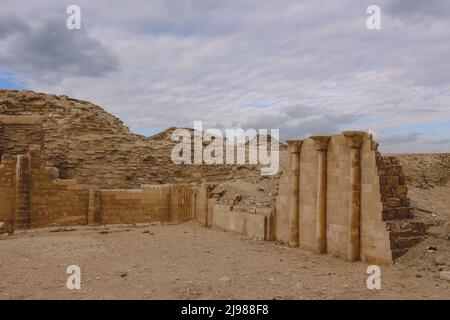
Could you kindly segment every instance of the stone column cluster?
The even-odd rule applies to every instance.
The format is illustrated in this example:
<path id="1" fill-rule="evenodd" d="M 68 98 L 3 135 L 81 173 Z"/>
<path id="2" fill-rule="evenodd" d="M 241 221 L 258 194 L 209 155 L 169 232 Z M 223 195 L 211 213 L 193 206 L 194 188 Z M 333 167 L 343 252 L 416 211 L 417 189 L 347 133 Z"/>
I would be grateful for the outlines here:
<path id="1" fill-rule="evenodd" d="M 347 256 L 349 261 L 355 261 L 360 259 L 360 226 L 361 204 L 360 200 L 361 194 L 361 180 L 360 149 L 366 133 L 359 131 L 346 131 L 342 134 L 346 137 L 350 151 L 351 166 L 350 173 L 350 200 L 348 240 L 348 251 Z M 318 156 L 317 161 L 317 191 L 316 214 L 316 252 L 321 253 L 327 253 L 327 156 L 328 146 L 331 136 L 312 136 Z M 289 211 L 290 227 L 289 246 L 294 247 L 299 246 L 299 223 L 301 194 L 300 193 L 300 154 L 303 141 L 299 140 L 291 140 L 286 142 L 288 143 L 290 154 L 290 192 Z"/>

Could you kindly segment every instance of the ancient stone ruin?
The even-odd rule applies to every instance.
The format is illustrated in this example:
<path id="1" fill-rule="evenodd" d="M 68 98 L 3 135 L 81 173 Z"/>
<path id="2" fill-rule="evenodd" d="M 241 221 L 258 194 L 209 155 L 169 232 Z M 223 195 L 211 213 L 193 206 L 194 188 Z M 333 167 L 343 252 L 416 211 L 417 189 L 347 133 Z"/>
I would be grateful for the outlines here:
<path id="1" fill-rule="evenodd" d="M 293 140 L 281 146 L 281 172 L 274 176 L 260 176 L 258 166 L 244 165 L 176 165 L 170 161 L 170 152 L 175 143 L 169 139 L 173 128 L 152 137 L 144 137 L 131 133 L 120 121 L 97 106 L 63 96 L 48 95 L 25 91 L 0 90 L 0 231 L 11 233 L 15 230 L 54 226 L 152 222 L 177 223 L 194 219 L 206 227 L 215 226 L 224 230 L 269 241 L 280 241 L 290 246 L 334 255 L 351 261 L 362 260 L 371 263 L 390 263 L 424 238 L 425 224 L 415 221 L 408 197 L 405 177 L 396 157 L 383 157 L 377 150 L 377 145 L 368 133 L 356 131 L 348 131 L 332 136 L 314 136 L 304 140 Z"/>

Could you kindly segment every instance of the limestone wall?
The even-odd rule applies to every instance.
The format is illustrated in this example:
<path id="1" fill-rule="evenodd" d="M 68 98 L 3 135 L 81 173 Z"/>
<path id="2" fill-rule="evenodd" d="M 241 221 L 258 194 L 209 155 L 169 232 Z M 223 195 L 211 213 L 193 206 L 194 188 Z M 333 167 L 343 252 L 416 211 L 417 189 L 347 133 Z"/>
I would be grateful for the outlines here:
<path id="1" fill-rule="evenodd" d="M 28 152 L 28 145 L 41 145 L 43 142 L 43 137 L 42 118 L 38 116 L 5 115 L 0 115 L 0 154 L 22 154 Z"/>
<path id="2" fill-rule="evenodd" d="M 29 164 L 29 171 L 22 174 L 18 165 L 19 161 L 19 156 L 10 156 L 4 155 L 0 167 L 0 221 L 5 221 L 8 229 L 34 228 L 55 225 L 65 225 L 82 224 L 86 223 L 86 216 L 88 205 L 88 191 L 81 188 L 75 180 L 62 180 L 57 178 L 57 171 L 53 168 L 45 168 L 41 166 L 38 151 L 32 151 L 28 156 L 31 160 Z M 22 191 L 17 187 L 22 184 Z M 19 179 L 24 180 L 19 184 Z"/>
<path id="3" fill-rule="evenodd" d="M 174 222 L 181 222 L 191 220 L 194 216 L 193 210 L 194 210 L 192 189 L 190 184 L 177 184 L 175 185 L 170 185 L 170 195 L 169 208 L 170 206 L 169 215 L 169 221 Z"/>
<path id="4" fill-rule="evenodd" d="M 349 215 L 351 199 L 350 173 L 351 165 L 350 154 L 346 139 L 343 135 L 331 137 L 328 148 L 327 159 L 327 251 L 333 255 L 347 257 L 347 246 L 349 234 Z"/>
<path id="5" fill-rule="evenodd" d="M 362 146 L 361 159 L 361 204 L 361 259 L 371 263 L 377 263 L 392 260 L 392 254 L 390 246 L 389 231 L 387 231 L 386 223 L 382 218 L 383 204 L 381 194 L 380 178 L 378 173 L 377 158 L 377 151 L 371 139 L 366 139 Z"/>
<path id="6" fill-rule="evenodd" d="M 168 221 L 170 213 L 170 203 L 171 189 L 169 185 L 153 186 L 144 186 L 140 189 L 126 189 L 122 190 L 118 189 L 100 190 L 101 212 L 101 224 L 126 223 L 164 221 Z"/>
<path id="7" fill-rule="evenodd" d="M 89 197 L 89 192 L 85 187 L 78 184 L 76 180 L 64 180 L 58 178 L 58 171 L 54 168 L 46 168 L 42 166 L 38 151 L 30 152 L 31 160 L 30 195 L 29 212 L 29 227 L 34 228 L 56 225 L 81 225 L 87 223 L 87 217 Z"/>
<path id="8" fill-rule="evenodd" d="M 248 237 L 264 240 L 272 240 L 272 226 L 271 222 L 272 216 L 272 209 L 260 209 L 255 211 L 248 207 L 236 207 L 234 208 L 227 205 L 217 204 L 212 205 L 212 225 L 216 226 L 226 231 L 235 232 Z"/>
<path id="9" fill-rule="evenodd" d="M 14 218 L 15 206 L 15 181 L 16 157 L 7 155 L 3 155 L 0 165 L 0 221 L 5 222 L 5 228 L 11 226 L 13 222 Z"/>
<path id="10" fill-rule="evenodd" d="M 195 205 L 194 207 L 195 217 L 198 222 L 204 226 L 208 227 L 212 225 L 212 207 L 214 203 L 214 200 L 209 198 L 209 194 L 212 187 L 213 186 L 207 183 L 202 183 L 198 189 L 195 198 Z"/>
<path id="11" fill-rule="evenodd" d="M 349 131 L 335 136 L 317 136 L 302 140 L 289 141 L 290 160 L 280 178 L 279 191 L 274 208 L 261 212 L 253 207 L 242 205 L 229 205 L 219 202 L 210 191 L 208 185 L 204 184 L 199 188 L 195 202 L 196 219 L 206 227 L 214 226 L 246 236 L 269 240 L 276 240 L 287 243 L 291 246 L 323 253 L 328 253 L 351 261 L 360 260 L 376 264 L 390 263 L 402 254 L 411 246 L 420 241 L 424 234 L 424 225 L 414 220 L 407 193 L 404 176 L 397 160 L 392 157 L 382 157 L 377 150 L 377 145 L 369 134 Z"/>
<path id="12" fill-rule="evenodd" d="M 413 220 L 413 212 L 408 198 L 405 177 L 395 157 L 381 157 L 371 136 L 363 132 L 345 132 L 338 136 L 317 136 L 302 140 L 289 141 L 290 159 L 281 176 L 275 207 L 263 209 L 248 205 L 236 203 L 232 205 L 219 204 L 212 191 L 214 184 L 204 183 L 195 187 L 189 184 L 146 185 L 133 189 L 97 189 L 89 185 L 83 185 L 72 179 L 60 179 L 58 169 L 44 166 L 39 147 L 31 146 L 28 153 L 12 156 L 4 154 L 0 166 L 0 222 L 5 222 L 3 229 L 9 230 L 60 225 L 70 225 L 151 222 L 156 221 L 177 223 L 194 218 L 206 227 L 213 226 L 250 237 L 285 242 L 291 246 L 323 253 L 327 253 L 353 261 L 360 259 L 372 263 L 390 263 L 423 238 L 425 228 L 423 224 Z"/>
<path id="13" fill-rule="evenodd" d="M 276 201 L 275 238 L 290 245 L 322 253 L 327 253 L 353 261 L 358 260 L 374 263 L 389 263 L 405 252 L 408 247 L 420 241 L 423 234 L 423 226 L 412 220 L 413 216 L 407 196 L 403 173 L 396 159 L 381 157 L 371 136 L 362 132 L 345 132 L 341 135 L 329 136 L 318 136 L 303 140 L 288 141 L 291 155 L 289 169 L 282 173 L 280 184 L 280 191 Z"/>
<path id="14" fill-rule="evenodd" d="M 97 224 L 131 223 L 161 221 L 180 222 L 192 219 L 194 210 L 194 204 L 191 185 L 187 184 L 171 185 L 142 185 L 140 189 L 109 189 L 97 190 L 78 184 L 76 180 L 59 178 L 58 169 L 44 167 L 40 155 L 40 149 L 36 146 L 32 146 L 29 152 L 24 155 L 12 156 L 4 155 L 0 167 L 0 222 L 6 222 L 3 228 L 8 230 L 44 227 L 51 226 Z"/>
<path id="15" fill-rule="evenodd" d="M 310 139 L 305 141 L 301 147 L 302 151 L 300 153 L 299 180 L 299 195 L 301 196 L 299 206 L 298 239 L 299 247 L 306 249 L 314 250 L 316 242 L 316 216 L 317 194 L 317 180 L 318 170 L 317 166 L 318 160 L 317 154 L 315 150 L 315 143 Z M 276 209 L 278 213 L 280 210 Z"/>
<path id="16" fill-rule="evenodd" d="M 289 215 L 290 199 L 290 174 L 282 174 L 280 178 L 279 190 L 279 194 L 276 199 L 276 214 L 274 218 L 274 232 L 278 240 L 285 243 L 289 243 L 290 229 L 290 219 Z"/>

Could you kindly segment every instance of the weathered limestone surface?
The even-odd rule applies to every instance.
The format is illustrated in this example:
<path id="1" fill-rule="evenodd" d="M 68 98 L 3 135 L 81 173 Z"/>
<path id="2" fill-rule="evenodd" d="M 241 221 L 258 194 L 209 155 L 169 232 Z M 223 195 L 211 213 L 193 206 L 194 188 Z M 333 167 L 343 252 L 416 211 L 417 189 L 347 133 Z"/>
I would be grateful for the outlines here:
<path id="1" fill-rule="evenodd" d="M 276 239 L 288 243 L 292 234 L 290 224 L 298 222 L 299 242 L 301 248 L 334 255 L 353 261 L 361 259 L 371 263 L 390 263 L 423 238 L 424 225 L 413 220 L 413 212 L 408 199 L 404 176 L 397 160 L 393 157 L 382 157 L 377 150 L 377 144 L 373 142 L 371 136 L 363 132 L 344 132 L 344 134 L 327 137 L 312 137 L 303 141 L 299 157 L 291 156 L 291 162 L 300 159 L 299 171 L 295 170 L 298 165 L 291 165 L 292 169 L 283 173 L 280 180 L 280 191 L 276 204 Z M 298 217 L 292 218 L 292 203 L 299 203 Z M 300 179 L 292 178 L 291 174 L 298 174 Z M 299 180 L 300 186 L 299 191 L 296 184 Z M 299 195 L 292 194 L 298 191 Z"/>
<path id="2" fill-rule="evenodd" d="M 291 154 L 290 161 L 291 165 L 290 172 L 291 179 L 290 183 L 291 187 L 290 200 L 289 214 L 290 224 L 290 229 L 289 246 L 294 247 L 298 247 L 299 229 L 299 177 L 299 169 L 300 161 L 299 156 L 301 148 L 302 141 L 288 141 L 290 156 Z"/>
<path id="3" fill-rule="evenodd" d="M 5 154 L 17 155 L 27 153 L 29 145 L 40 145 L 44 166 L 58 168 L 62 179 L 76 179 L 79 183 L 102 189 L 129 188 L 138 188 L 143 184 L 156 184 L 225 181 L 231 177 L 250 180 L 259 179 L 259 170 L 257 166 L 243 165 L 238 168 L 231 165 L 176 165 L 171 160 L 171 151 L 176 143 L 171 141 L 171 134 L 175 128 L 171 128 L 152 137 L 145 137 L 134 134 L 123 124 L 121 120 L 106 112 L 101 108 L 88 102 L 61 96 L 37 93 L 30 91 L 0 90 L 0 155 Z"/>
<path id="4" fill-rule="evenodd" d="M 15 189 L 16 171 L 17 159 L 13 156 L 4 155 L 2 160 L 0 163 L 0 221 L 4 222 L 3 228 L 8 231 L 12 231 L 14 227 L 15 199 L 15 195 L 16 187 Z"/>
<path id="5" fill-rule="evenodd" d="M 236 208 L 230 208 L 228 205 L 214 204 L 212 209 L 213 225 L 227 231 L 236 232 L 244 236 L 264 240 L 273 240 L 271 234 L 272 234 L 270 221 L 272 216 L 272 210 L 268 208 L 266 209 L 261 209 L 257 212 L 248 212 L 246 207 Z"/>
<path id="6" fill-rule="evenodd" d="M 16 173 L 16 177 L 15 208 L 15 213 L 14 224 L 15 228 L 22 228 L 30 226 L 30 196 L 31 170 L 30 155 L 17 155 Z"/>
<path id="7" fill-rule="evenodd" d="M 335 136 L 316 136 L 303 140 L 289 141 L 289 150 L 282 146 L 282 174 L 261 178 L 258 166 L 242 165 L 174 165 L 169 157 L 175 142 L 170 141 L 171 129 L 150 138 L 134 135 L 116 118 L 88 102 L 74 100 L 67 97 L 15 91 L 0 90 L 0 219 L 2 231 L 58 225 L 130 223 L 159 221 L 177 223 L 194 218 L 206 227 L 215 226 L 222 229 L 261 239 L 285 242 L 291 246 L 337 256 L 353 261 L 360 259 L 372 263 L 389 263 L 406 252 L 408 248 L 422 240 L 426 227 L 413 219 L 413 212 L 407 194 L 406 179 L 397 158 L 381 156 L 371 136 L 363 132 L 348 131 Z M 265 199 L 242 201 L 242 196 L 224 189 L 212 191 L 217 185 L 222 186 L 225 180 L 240 184 L 248 183 L 254 188 L 261 189 Z"/>
<path id="8" fill-rule="evenodd" d="M 75 179 L 58 179 L 58 169 L 43 167 L 40 157 L 40 148 L 33 145 L 26 155 L 12 156 L 4 155 L 0 167 L 0 221 L 6 222 L 6 228 L 11 232 L 15 229 L 20 229 L 67 225 L 91 225 L 121 223 L 136 223 L 141 222 L 168 221 L 177 223 L 193 219 L 193 199 L 191 185 L 187 184 L 167 185 L 142 185 L 140 189 L 108 189 L 96 190 L 85 185 L 79 185 Z"/>
<path id="9" fill-rule="evenodd" d="M 349 218 L 348 227 L 348 239 L 350 243 L 348 247 L 348 260 L 353 261 L 359 260 L 360 256 L 360 234 L 361 212 L 361 154 L 360 150 L 365 134 L 364 132 L 347 131 L 342 133 L 347 139 L 348 146 L 350 149 L 350 164 L 351 164 L 349 180 L 350 186 Z"/>
<path id="10" fill-rule="evenodd" d="M 214 202 L 214 199 L 210 199 L 210 193 L 214 186 L 213 184 L 206 183 L 202 183 L 196 191 L 195 202 L 195 216 L 196 220 L 204 226 L 208 227 L 212 226 L 212 206 Z"/>
<path id="11" fill-rule="evenodd" d="M 317 212 L 316 217 L 316 251 L 320 253 L 325 253 L 327 250 L 327 150 L 330 137 L 326 136 L 314 136 L 310 138 L 313 139 L 316 144 L 316 148 L 318 155 L 318 161 L 317 168 L 318 166 L 317 187 L 317 201 L 316 208 Z"/>

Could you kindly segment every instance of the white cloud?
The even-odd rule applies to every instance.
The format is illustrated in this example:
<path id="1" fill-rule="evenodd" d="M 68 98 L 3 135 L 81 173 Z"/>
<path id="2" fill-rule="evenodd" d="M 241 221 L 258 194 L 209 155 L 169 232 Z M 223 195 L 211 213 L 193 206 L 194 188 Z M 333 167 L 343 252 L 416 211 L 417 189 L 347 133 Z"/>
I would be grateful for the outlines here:
<path id="1" fill-rule="evenodd" d="M 22 57 L 23 64 L 31 66 L 29 71 L 17 68 L 32 89 L 65 94 L 97 103 L 124 120 L 132 129 L 147 132 L 170 126 L 192 126 L 194 120 L 203 120 L 207 126 L 231 126 L 280 128 L 282 137 L 299 137 L 310 134 L 335 132 L 344 129 L 369 129 L 390 134 L 396 125 L 406 125 L 412 127 L 404 138 L 417 145 L 418 128 L 450 119 L 450 65 L 448 61 L 450 29 L 448 19 L 433 19 L 432 10 L 422 19 L 408 20 L 399 6 L 393 6 L 391 1 L 381 1 L 382 17 L 382 31 L 368 31 L 365 25 L 367 1 L 350 0 L 329 2 L 325 5 L 314 1 L 213 1 L 134 1 L 130 4 L 119 1 L 84 1 L 79 1 L 87 33 L 93 39 L 98 39 L 111 55 L 118 57 L 120 68 L 114 72 L 106 72 L 99 77 L 76 72 L 65 74 L 51 85 L 42 82 L 32 69 L 33 63 Z M 7 0 L 4 7 L 22 18 L 35 16 L 36 24 L 43 23 L 45 16 L 64 9 L 65 2 L 28 3 L 35 11 Z M 386 144 L 399 151 L 408 151 L 408 144 L 390 139 Z M 438 151 L 448 150 L 448 144 L 443 140 L 423 147 Z M 245 107 L 263 103 L 264 108 Z M 105 55 L 99 49 L 98 59 Z"/>

